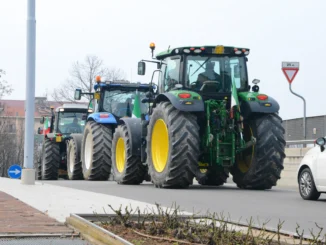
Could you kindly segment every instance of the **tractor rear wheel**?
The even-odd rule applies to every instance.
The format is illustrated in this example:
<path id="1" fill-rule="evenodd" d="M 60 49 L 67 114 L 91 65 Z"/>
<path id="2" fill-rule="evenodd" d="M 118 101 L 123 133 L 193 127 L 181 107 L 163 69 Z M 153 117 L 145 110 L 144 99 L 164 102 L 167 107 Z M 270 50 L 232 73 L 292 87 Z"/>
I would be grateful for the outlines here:
<path id="1" fill-rule="evenodd" d="M 112 136 L 112 129 L 105 125 L 96 123 L 95 121 L 89 121 L 86 125 L 84 131 L 82 142 L 82 161 L 83 175 L 84 179 L 89 180 L 108 180 L 111 170 L 111 158 Z"/>
<path id="2" fill-rule="evenodd" d="M 283 168 L 283 161 L 285 157 L 285 145 L 284 134 L 285 130 L 282 126 L 282 119 L 276 114 L 269 114 L 267 115 L 261 115 L 244 122 L 244 129 L 243 136 L 245 141 L 249 141 L 252 135 L 256 138 L 256 144 L 237 155 L 235 166 L 231 169 L 231 173 L 233 176 L 233 180 L 239 188 L 250 189 L 260 189 L 258 190 L 270 189 L 277 184 L 278 179 L 280 179 Z"/>
<path id="3" fill-rule="evenodd" d="M 229 176 L 229 170 L 225 168 L 219 167 L 211 167 L 206 170 L 207 169 L 198 169 L 196 173 L 196 178 L 199 184 L 204 185 L 219 186 L 224 184 Z"/>
<path id="4" fill-rule="evenodd" d="M 41 176 L 43 180 L 57 180 L 58 178 L 59 173 L 58 173 L 60 162 L 60 149 L 59 144 L 46 138 L 43 143 L 42 150 L 42 157 L 41 164 L 42 162 L 41 169 Z"/>
<path id="5" fill-rule="evenodd" d="M 143 165 L 141 161 L 140 156 L 133 156 L 131 150 L 131 146 L 132 142 L 126 125 L 121 125 L 116 128 L 113 138 L 112 145 L 112 166 L 114 178 L 117 183 L 120 184 L 138 185 L 138 184 L 142 183 L 145 178 L 146 170 L 146 166 Z"/>
<path id="6" fill-rule="evenodd" d="M 148 126 L 147 147 L 147 163 L 153 184 L 158 188 L 186 188 L 192 184 L 198 165 L 199 147 L 200 143 L 199 132 L 199 128 L 196 116 L 190 113 L 177 110 L 170 102 L 161 102 L 155 107 Z"/>
<path id="7" fill-rule="evenodd" d="M 72 137 L 69 141 L 67 148 L 67 170 L 68 178 L 71 180 L 82 180 L 83 178 L 82 164 L 80 158 L 82 135 L 80 134 L 71 134 L 71 138 Z"/>

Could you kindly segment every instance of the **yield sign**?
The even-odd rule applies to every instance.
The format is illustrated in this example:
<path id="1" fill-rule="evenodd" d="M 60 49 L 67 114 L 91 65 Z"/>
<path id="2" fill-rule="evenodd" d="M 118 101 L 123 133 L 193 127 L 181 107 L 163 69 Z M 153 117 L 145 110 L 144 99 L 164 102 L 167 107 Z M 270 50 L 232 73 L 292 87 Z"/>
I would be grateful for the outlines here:
<path id="1" fill-rule="evenodd" d="M 299 69 L 299 62 L 282 62 L 282 70 L 285 75 L 287 79 L 290 84 L 292 83 Z"/>

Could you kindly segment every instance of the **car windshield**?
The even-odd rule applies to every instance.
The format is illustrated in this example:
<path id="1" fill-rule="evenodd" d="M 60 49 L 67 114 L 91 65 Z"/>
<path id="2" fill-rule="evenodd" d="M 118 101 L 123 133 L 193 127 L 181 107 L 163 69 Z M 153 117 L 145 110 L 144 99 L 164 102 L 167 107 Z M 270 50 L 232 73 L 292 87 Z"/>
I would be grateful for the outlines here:
<path id="1" fill-rule="evenodd" d="M 114 90 L 106 90 L 104 94 L 103 107 L 104 111 L 109 112 L 118 117 L 131 117 L 134 108 L 136 93 L 136 91 Z M 146 98 L 145 94 L 146 93 L 142 91 L 138 91 L 140 99 L 140 110 L 142 114 L 147 114 L 148 112 L 148 103 L 141 103 L 142 99 Z"/>
<path id="2" fill-rule="evenodd" d="M 245 62 L 244 57 L 233 57 L 205 56 L 186 56 L 186 74 L 185 78 L 186 78 L 185 86 L 197 90 L 204 90 L 208 92 L 230 92 L 231 90 L 232 81 L 233 79 L 238 89 L 242 89 L 246 88 L 247 80 L 247 76 L 245 66 Z"/>
<path id="3" fill-rule="evenodd" d="M 80 112 L 59 112 L 58 117 L 59 115 L 58 122 L 58 126 L 57 131 L 60 133 L 82 133 L 84 129 L 85 125 L 86 117 L 86 113 Z"/>

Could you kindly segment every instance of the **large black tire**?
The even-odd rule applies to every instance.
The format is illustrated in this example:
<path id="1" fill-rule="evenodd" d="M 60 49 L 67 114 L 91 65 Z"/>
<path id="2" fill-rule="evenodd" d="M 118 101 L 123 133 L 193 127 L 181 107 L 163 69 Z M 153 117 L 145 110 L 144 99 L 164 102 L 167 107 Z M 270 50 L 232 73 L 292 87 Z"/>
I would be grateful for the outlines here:
<path id="1" fill-rule="evenodd" d="M 146 170 L 147 170 L 146 166 L 142 164 L 140 156 L 133 156 L 131 150 L 131 145 L 132 143 L 130 137 L 130 131 L 129 133 L 126 125 L 121 125 L 116 128 L 113 136 L 112 147 L 112 167 L 113 171 L 114 179 L 118 184 L 122 184 L 137 185 L 143 182 L 145 178 Z"/>
<path id="2" fill-rule="evenodd" d="M 36 163 L 37 176 L 37 180 L 42 180 L 42 152 L 39 152 L 37 156 Z"/>
<path id="3" fill-rule="evenodd" d="M 81 152 L 82 160 L 83 176 L 85 180 L 108 180 L 111 170 L 111 158 L 112 136 L 112 129 L 108 126 L 96 123 L 95 121 L 89 121 L 86 125 L 84 131 L 82 142 L 82 150 Z"/>
<path id="4" fill-rule="evenodd" d="M 317 189 L 315 184 L 313 176 L 309 168 L 308 167 L 300 171 L 298 178 L 299 186 L 299 192 L 301 196 L 304 200 L 318 200 L 321 194 Z"/>
<path id="5" fill-rule="evenodd" d="M 67 170 L 68 178 L 71 180 L 82 180 L 83 178 L 82 164 L 80 158 L 81 148 L 81 144 L 83 135 L 81 134 L 71 134 L 71 138 L 68 143 L 67 148 Z"/>
<path id="6" fill-rule="evenodd" d="M 45 138 L 43 143 L 42 150 L 42 161 L 41 159 L 42 164 L 41 175 L 43 180 L 56 180 L 58 179 L 59 171 L 58 173 L 60 162 L 60 148 L 59 144 L 46 138 Z"/>
<path id="7" fill-rule="evenodd" d="M 277 182 L 281 177 L 281 172 L 284 168 L 283 163 L 285 156 L 285 145 L 284 134 L 285 130 L 282 126 L 282 119 L 276 114 L 268 114 L 266 115 L 261 115 L 244 122 L 244 131 L 243 135 L 245 141 L 249 141 L 252 134 L 256 139 L 256 143 L 254 146 L 247 149 L 241 154 L 237 155 L 235 166 L 231 169 L 231 173 L 233 176 L 233 180 L 239 188 L 261 190 L 270 189 L 277 184 Z"/>
<path id="8" fill-rule="evenodd" d="M 199 184 L 204 185 L 219 186 L 225 184 L 229 175 L 229 170 L 225 168 L 219 167 L 210 167 L 204 172 L 200 171 L 200 169 L 197 170 L 196 174 L 196 178 Z"/>
<path id="9" fill-rule="evenodd" d="M 196 116 L 190 113 L 180 111 L 174 108 L 170 102 L 160 102 L 154 109 L 148 126 L 147 147 L 147 163 L 152 182 L 158 188 L 186 188 L 192 184 L 198 165 L 199 149 L 200 142 L 199 133 L 199 128 Z"/>

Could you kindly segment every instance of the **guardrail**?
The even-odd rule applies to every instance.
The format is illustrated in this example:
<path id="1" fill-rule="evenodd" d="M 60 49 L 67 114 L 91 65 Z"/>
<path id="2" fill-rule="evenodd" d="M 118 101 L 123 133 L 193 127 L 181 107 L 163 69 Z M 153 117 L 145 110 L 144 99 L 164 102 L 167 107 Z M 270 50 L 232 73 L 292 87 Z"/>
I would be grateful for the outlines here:
<path id="1" fill-rule="evenodd" d="M 315 144 L 315 139 L 310 139 L 308 140 L 292 140 L 286 141 L 286 146 L 293 145 L 302 145 L 302 147 L 304 147 L 308 144 Z"/>

